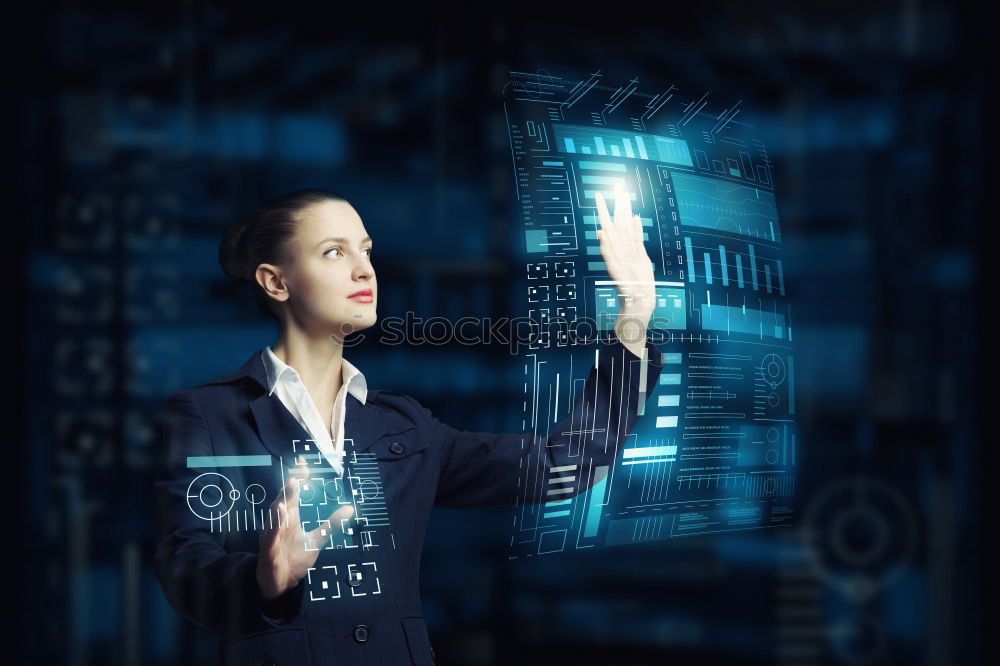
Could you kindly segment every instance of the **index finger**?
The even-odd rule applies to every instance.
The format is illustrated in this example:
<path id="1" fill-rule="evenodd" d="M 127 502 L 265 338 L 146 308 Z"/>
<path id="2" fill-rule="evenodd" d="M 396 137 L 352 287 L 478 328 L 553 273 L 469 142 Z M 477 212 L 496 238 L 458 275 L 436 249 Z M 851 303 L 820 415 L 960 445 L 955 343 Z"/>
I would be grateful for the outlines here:
<path id="1" fill-rule="evenodd" d="M 631 208 L 630 197 L 628 193 L 620 183 L 615 183 L 615 222 L 624 224 L 632 220 L 632 212 Z"/>
<path id="2" fill-rule="evenodd" d="M 605 199 L 602 192 L 596 190 L 595 195 L 595 203 L 601 228 L 606 228 L 610 225 L 611 221 L 610 213 Z"/>

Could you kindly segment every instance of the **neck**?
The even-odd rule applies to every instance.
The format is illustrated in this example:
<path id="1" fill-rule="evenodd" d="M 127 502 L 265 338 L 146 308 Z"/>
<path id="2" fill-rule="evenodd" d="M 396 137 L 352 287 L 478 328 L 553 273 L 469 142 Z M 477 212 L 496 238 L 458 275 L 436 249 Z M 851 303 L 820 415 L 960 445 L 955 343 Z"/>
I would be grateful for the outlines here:
<path id="1" fill-rule="evenodd" d="M 343 349 L 342 341 L 333 336 L 310 337 L 299 329 L 286 327 L 281 332 L 272 350 L 277 357 L 295 369 L 316 404 L 331 404 L 342 387 Z"/>

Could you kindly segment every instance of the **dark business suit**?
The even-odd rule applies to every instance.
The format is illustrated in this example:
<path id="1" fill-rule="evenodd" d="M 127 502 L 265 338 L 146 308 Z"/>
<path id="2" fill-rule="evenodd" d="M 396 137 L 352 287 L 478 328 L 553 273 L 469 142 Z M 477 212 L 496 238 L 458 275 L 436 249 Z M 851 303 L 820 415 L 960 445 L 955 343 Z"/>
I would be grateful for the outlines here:
<path id="1" fill-rule="evenodd" d="M 479 507 L 513 505 L 522 458 L 543 453 L 546 468 L 567 464 L 569 432 L 581 430 L 584 413 L 590 426 L 606 434 L 587 443 L 583 453 L 597 465 L 613 464 L 614 454 L 635 422 L 639 392 L 639 359 L 616 340 L 602 345 L 596 369 L 592 368 L 571 413 L 552 428 L 549 440 L 526 433 L 499 434 L 459 431 L 438 421 L 412 397 L 371 389 L 364 405 L 348 394 L 344 430 L 355 451 L 374 454 L 391 523 L 391 535 L 379 534 L 379 547 L 367 553 L 346 549 L 322 550 L 316 565 L 340 577 L 331 584 L 343 598 L 312 601 L 304 580 L 274 603 L 262 605 L 255 577 L 259 533 L 252 529 L 211 531 L 207 522 L 194 515 L 188 505 L 188 486 L 199 471 L 186 468 L 188 456 L 264 455 L 289 460 L 292 440 L 309 440 L 309 435 L 275 395 L 268 395 L 261 350 L 234 372 L 172 395 L 166 403 L 165 444 L 159 458 L 156 479 L 158 542 L 155 558 L 157 576 L 171 605 L 188 618 L 221 637 L 224 664 L 289 666 L 434 664 L 433 654 L 423 616 L 418 581 L 423 540 L 432 507 Z M 256 483 L 266 490 L 265 510 L 284 480 L 276 465 L 225 469 L 235 488 L 245 489 Z M 377 562 L 377 587 L 353 588 L 345 584 L 348 568 L 360 558 Z M 661 353 L 649 342 L 645 396 L 652 393 L 661 369 Z"/>

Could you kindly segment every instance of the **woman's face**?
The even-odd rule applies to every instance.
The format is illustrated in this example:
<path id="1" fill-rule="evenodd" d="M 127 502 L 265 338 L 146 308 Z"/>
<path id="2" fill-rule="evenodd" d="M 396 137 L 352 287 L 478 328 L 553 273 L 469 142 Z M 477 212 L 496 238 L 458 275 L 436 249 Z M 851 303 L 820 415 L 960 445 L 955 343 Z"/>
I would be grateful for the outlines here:
<path id="1" fill-rule="evenodd" d="M 375 273 L 370 258 L 372 243 L 358 214 L 349 203 L 341 201 L 327 201 L 306 207 L 299 213 L 296 231 L 288 242 L 288 264 L 283 273 L 288 292 L 287 313 L 305 331 L 332 335 L 341 340 L 349 333 L 373 326 L 376 320 L 377 290 Z"/>

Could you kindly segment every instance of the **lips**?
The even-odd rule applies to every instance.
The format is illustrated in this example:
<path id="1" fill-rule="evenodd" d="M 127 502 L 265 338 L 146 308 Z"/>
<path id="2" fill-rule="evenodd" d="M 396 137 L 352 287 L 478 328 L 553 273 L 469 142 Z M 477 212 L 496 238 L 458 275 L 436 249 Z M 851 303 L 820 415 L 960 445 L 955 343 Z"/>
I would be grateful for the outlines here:
<path id="1" fill-rule="evenodd" d="M 365 290 L 360 290 L 348 296 L 348 298 L 357 302 L 369 303 L 373 302 L 372 289 L 363 289 Z"/>

